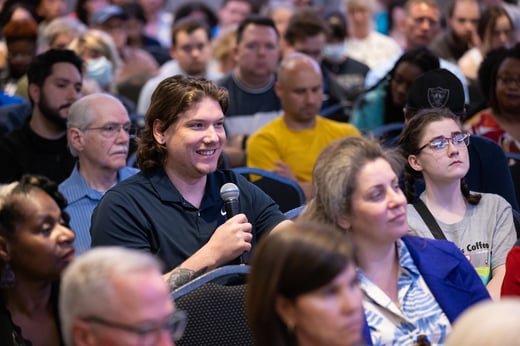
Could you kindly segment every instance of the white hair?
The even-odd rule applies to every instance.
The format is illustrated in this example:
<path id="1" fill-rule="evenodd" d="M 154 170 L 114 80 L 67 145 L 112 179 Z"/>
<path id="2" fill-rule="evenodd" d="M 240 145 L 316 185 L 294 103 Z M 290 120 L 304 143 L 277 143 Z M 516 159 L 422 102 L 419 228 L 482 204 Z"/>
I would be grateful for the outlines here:
<path id="1" fill-rule="evenodd" d="M 106 101 L 113 101 L 119 103 L 124 107 L 119 99 L 107 93 L 95 93 L 83 97 L 74 102 L 70 108 L 67 118 L 67 129 L 73 128 L 77 128 L 83 131 L 89 127 L 94 121 L 96 117 L 96 114 L 94 106 L 102 103 Z M 78 157 L 78 152 L 71 144 L 69 138 L 67 138 L 69 150 L 74 157 Z"/>
<path id="2" fill-rule="evenodd" d="M 490 300 L 473 306 L 464 312 L 456 321 L 444 345 L 447 346 L 458 346 L 462 345 L 481 346 L 520 345 L 520 298 L 507 297 L 495 302 Z"/>
<path id="3" fill-rule="evenodd" d="M 61 325 L 64 341 L 67 346 L 73 346 L 72 331 L 73 321 L 89 316 L 104 316 L 117 298 L 117 292 L 113 292 L 113 278 L 129 277 L 128 281 L 132 281 L 133 275 L 149 271 L 156 271 L 161 275 L 161 266 L 158 260 L 150 254 L 137 250 L 120 247 L 97 247 L 86 252 L 71 263 L 65 270 L 62 277 L 60 289 L 59 306 Z"/>
<path id="4" fill-rule="evenodd" d="M 367 7 L 370 11 L 374 12 L 376 8 L 376 4 L 375 0 L 344 0 L 344 10 L 347 11 L 350 6 L 360 6 Z"/>

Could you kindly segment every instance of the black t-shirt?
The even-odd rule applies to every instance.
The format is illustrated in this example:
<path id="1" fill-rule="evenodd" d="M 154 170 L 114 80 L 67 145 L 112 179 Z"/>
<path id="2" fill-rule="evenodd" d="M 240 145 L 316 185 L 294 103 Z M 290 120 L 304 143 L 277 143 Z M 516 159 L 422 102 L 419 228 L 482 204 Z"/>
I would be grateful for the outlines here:
<path id="1" fill-rule="evenodd" d="M 67 139 L 65 135 L 56 140 L 50 140 L 40 137 L 30 128 L 28 120 L 22 127 L 13 131 L 7 135 L 0 138 L 0 158 L 1 162 L 0 177 L 0 183 L 7 183 L 18 180 L 25 174 L 36 174 L 45 176 L 59 184 L 69 176 L 76 160 L 71 154 L 67 145 Z"/>

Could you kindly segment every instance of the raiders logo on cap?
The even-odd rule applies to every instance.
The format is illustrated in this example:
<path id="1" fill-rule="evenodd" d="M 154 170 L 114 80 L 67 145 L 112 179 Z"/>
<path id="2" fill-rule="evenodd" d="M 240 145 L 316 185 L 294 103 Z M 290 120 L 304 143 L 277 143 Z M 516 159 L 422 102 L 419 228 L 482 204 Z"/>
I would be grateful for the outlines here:
<path id="1" fill-rule="evenodd" d="M 431 107 L 434 108 L 444 108 L 447 103 L 449 99 L 450 90 L 444 88 L 438 87 L 434 88 L 428 88 L 428 101 Z"/>

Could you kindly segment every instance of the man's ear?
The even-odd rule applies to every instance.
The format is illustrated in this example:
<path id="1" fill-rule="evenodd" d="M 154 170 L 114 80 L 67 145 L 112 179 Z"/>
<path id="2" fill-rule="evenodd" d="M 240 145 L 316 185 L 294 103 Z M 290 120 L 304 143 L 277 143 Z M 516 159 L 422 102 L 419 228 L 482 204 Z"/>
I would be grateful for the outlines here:
<path id="1" fill-rule="evenodd" d="M 72 322 L 71 329 L 72 329 L 70 334 L 72 338 L 72 344 L 76 346 L 91 346 L 98 345 L 96 336 L 93 330 L 91 325 L 84 321 L 77 319 Z"/>
<path id="2" fill-rule="evenodd" d="M 83 151 L 84 147 L 84 137 L 82 131 L 76 128 L 70 128 L 67 130 L 67 134 L 69 145 L 77 151 L 79 152 Z"/>
<path id="3" fill-rule="evenodd" d="M 234 61 L 237 66 L 238 64 L 238 47 L 236 46 L 232 48 L 233 61 Z"/>
<path id="4" fill-rule="evenodd" d="M 161 145 L 164 145 L 166 140 L 165 141 L 164 131 L 162 131 L 162 121 L 158 119 L 155 119 L 153 123 L 153 135 L 156 142 Z"/>
<path id="5" fill-rule="evenodd" d="M 293 302 L 286 298 L 279 295 L 275 299 L 275 309 L 278 314 L 282 320 L 289 330 L 293 330 L 296 324 L 296 318 L 297 320 L 296 313 L 297 313 Z"/>
<path id="6" fill-rule="evenodd" d="M 409 155 L 408 158 L 408 162 L 411 168 L 419 172 L 423 170 L 422 164 L 416 155 Z"/>
<path id="7" fill-rule="evenodd" d="M 36 104 L 38 104 L 40 101 L 40 88 L 37 84 L 31 83 L 28 86 L 28 95 L 31 100 Z"/>
<path id="8" fill-rule="evenodd" d="M 279 81 L 276 81 L 274 86 L 274 90 L 277 97 L 280 98 L 282 97 L 280 97 L 282 90 L 281 90 L 282 88 Z"/>
<path id="9" fill-rule="evenodd" d="M 171 45 L 169 49 L 169 53 L 171 58 L 173 59 L 171 60 L 176 60 L 176 49 L 175 45 Z"/>

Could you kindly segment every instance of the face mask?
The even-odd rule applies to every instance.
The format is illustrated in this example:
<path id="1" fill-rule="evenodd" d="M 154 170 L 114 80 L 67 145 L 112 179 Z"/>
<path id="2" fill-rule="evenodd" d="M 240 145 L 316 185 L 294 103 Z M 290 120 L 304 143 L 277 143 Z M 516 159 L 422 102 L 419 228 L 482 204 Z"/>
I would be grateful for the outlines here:
<path id="1" fill-rule="evenodd" d="M 334 61 L 338 61 L 342 60 L 345 56 L 344 51 L 344 43 L 340 42 L 342 43 L 329 44 L 325 45 L 323 49 L 323 56 Z"/>
<path id="2" fill-rule="evenodd" d="M 94 80 L 98 83 L 101 88 L 105 88 L 109 86 L 112 81 L 113 77 L 113 65 L 106 57 L 102 56 L 102 57 L 91 59 L 87 62 L 87 70 L 86 77 Z"/>

